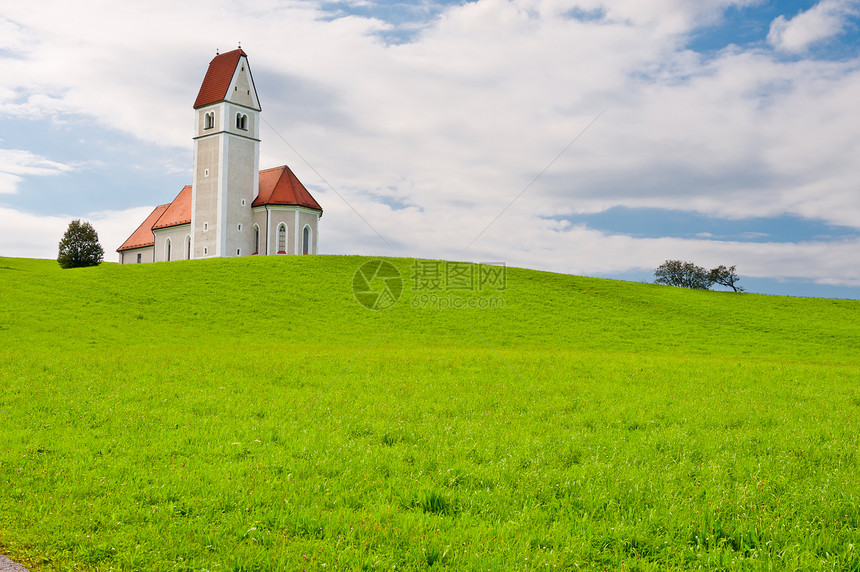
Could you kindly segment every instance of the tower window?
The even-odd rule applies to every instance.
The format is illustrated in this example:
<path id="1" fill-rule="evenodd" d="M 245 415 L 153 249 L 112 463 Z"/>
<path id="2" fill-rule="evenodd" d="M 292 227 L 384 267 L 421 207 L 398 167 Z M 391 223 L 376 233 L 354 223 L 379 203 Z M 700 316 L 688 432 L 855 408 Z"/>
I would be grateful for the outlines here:
<path id="1" fill-rule="evenodd" d="M 240 256 L 241 254 L 241 249 L 237 249 L 237 256 Z"/>
<path id="2" fill-rule="evenodd" d="M 237 225 L 237 229 L 238 231 L 242 231 L 242 225 L 241 223 Z"/>
<path id="3" fill-rule="evenodd" d="M 241 206 L 246 206 L 246 199 L 241 199 Z"/>
<path id="4" fill-rule="evenodd" d="M 214 127 L 215 114 L 213 110 L 213 112 L 209 112 L 205 114 L 204 125 L 204 129 L 210 129 Z"/>
<path id="5" fill-rule="evenodd" d="M 204 232 L 208 231 L 208 222 L 204 222 L 203 227 Z"/>
<path id="6" fill-rule="evenodd" d="M 204 169 L 204 177 L 208 177 L 209 175 L 209 169 L 207 168 L 208 169 Z"/>
<path id="7" fill-rule="evenodd" d="M 248 130 L 247 124 L 248 120 L 248 116 L 245 114 L 238 113 L 236 117 L 236 125 L 237 129 L 244 130 Z"/>
<path id="8" fill-rule="evenodd" d="M 208 247 L 204 247 L 203 249 L 203 253 L 204 255 L 208 255 Z"/>

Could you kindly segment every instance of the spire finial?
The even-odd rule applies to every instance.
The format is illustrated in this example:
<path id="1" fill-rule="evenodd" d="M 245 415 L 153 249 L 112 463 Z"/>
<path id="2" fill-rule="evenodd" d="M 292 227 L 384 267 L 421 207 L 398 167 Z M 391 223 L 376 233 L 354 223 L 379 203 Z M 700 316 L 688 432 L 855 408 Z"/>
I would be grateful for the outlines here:
<path id="1" fill-rule="evenodd" d="M 217 47 L 216 50 L 216 56 L 220 55 L 220 51 Z"/>
<path id="2" fill-rule="evenodd" d="M 241 42 L 239 42 L 238 45 L 238 49 L 241 49 Z"/>

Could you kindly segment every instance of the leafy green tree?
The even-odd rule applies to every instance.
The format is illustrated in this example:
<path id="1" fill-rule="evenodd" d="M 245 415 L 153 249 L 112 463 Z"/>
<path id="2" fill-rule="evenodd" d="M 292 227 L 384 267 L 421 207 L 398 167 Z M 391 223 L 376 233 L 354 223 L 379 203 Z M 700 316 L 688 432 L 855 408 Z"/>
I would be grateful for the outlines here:
<path id="1" fill-rule="evenodd" d="M 97 233 L 89 222 L 82 222 L 76 219 L 70 223 L 65 234 L 59 244 L 58 262 L 62 268 L 70 268 L 96 266 L 103 261 L 104 251 L 100 244 Z"/>
<path id="2" fill-rule="evenodd" d="M 655 270 L 655 283 L 660 284 L 697 289 L 709 289 L 713 282 L 710 276 L 710 272 L 704 268 L 696 265 L 694 263 L 680 260 L 667 260 Z"/>
<path id="3" fill-rule="evenodd" d="M 712 283 L 720 284 L 720 285 L 732 288 L 734 292 L 743 292 L 744 288 L 736 285 L 740 278 L 736 273 L 736 266 L 734 265 L 727 268 L 723 265 L 721 265 L 716 268 L 710 270 L 709 277 Z"/>

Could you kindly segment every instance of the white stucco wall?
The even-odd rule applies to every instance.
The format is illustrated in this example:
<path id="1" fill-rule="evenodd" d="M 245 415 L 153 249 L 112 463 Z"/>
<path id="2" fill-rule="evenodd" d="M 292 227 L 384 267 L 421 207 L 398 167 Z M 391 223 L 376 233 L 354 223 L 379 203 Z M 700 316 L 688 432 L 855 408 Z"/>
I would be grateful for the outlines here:
<path id="1" fill-rule="evenodd" d="M 163 229 L 158 229 L 154 231 L 155 241 L 155 260 L 158 262 L 167 261 L 167 253 L 166 244 L 168 238 L 171 242 L 171 253 L 170 260 L 172 261 L 188 259 L 186 248 L 186 240 L 191 234 L 191 224 L 185 224 Z"/>
<path id="2" fill-rule="evenodd" d="M 267 222 L 268 214 L 265 207 L 256 207 L 253 211 L 254 224 L 260 229 L 260 241 L 258 255 L 266 255 L 268 252 L 268 244 L 267 240 L 268 236 L 267 229 Z"/>
<path id="3" fill-rule="evenodd" d="M 219 172 L 221 167 L 220 144 L 221 135 L 214 135 L 201 139 L 195 140 L 194 149 L 194 170 L 192 196 L 192 222 L 193 258 L 215 256 L 217 235 L 218 213 Z"/>
<path id="4" fill-rule="evenodd" d="M 258 142 L 244 137 L 226 135 L 226 187 L 223 191 L 221 210 L 225 224 L 222 228 L 222 249 L 221 256 L 249 255 L 253 252 L 254 240 L 253 230 L 254 218 L 251 205 L 257 193 L 259 176 L 256 169 L 258 150 Z"/>
<path id="5" fill-rule="evenodd" d="M 137 263 L 137 255 L 141 253 L 141 263 L 149 263 L 153 262 L 153 256 L 154 248 L 151 246 L 147 247 L 137 248 L 123 251 L 118 253 L 119 257 L 119 264 L 132 264 Z"/>
<path id="6" fill-rule="evenodd" d="M 286 254 L 302 254 L 302 229 L 307 225 L 311 231 L 311 239 L 309 254 L 316 254 L 317 250 L 318 228 L 318 212 L 313 210 L 301 207 L 273 205 L 269 207 L 270 226 L 267 235 L 272 245 L 270 254 L 278 254 L 278 228 L 281 224 L 285 224 L 287 228 L 286 239 Z"/>

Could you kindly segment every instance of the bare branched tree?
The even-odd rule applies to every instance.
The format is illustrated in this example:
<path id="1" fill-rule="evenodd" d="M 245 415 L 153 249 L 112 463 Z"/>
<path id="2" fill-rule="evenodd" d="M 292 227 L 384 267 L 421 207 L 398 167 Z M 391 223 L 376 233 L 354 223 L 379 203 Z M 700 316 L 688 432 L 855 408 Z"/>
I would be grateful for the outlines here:
<path id="1" fill-rule="evenodd" d="M 723 265 L 722 265 L 710 270 L 709 277 L 712 283 L 720 284 L 720 285 L 732 288 L 734 292 L 743 292 L 744 288 L 736 284 L 740 278 L 736 273 L 736 266 L 734 265 L 727 268 Z"/>

